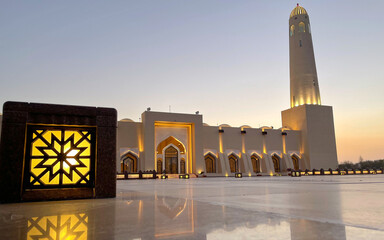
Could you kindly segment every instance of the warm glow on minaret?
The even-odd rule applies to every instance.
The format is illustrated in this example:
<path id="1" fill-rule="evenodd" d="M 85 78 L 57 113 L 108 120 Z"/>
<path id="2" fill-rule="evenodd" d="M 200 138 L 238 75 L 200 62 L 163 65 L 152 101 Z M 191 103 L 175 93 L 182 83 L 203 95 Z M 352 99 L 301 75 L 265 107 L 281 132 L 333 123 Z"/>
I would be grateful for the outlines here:
<path id="1" fill-rule="evenodd" d="M 315 61 L 309 18 L 306 10 L 298 4 L 291 12 L 289 22 L 289 34 L 290 56 L 290 98 L 291 108 L 301 105 L 308 104 L 321 105 L 321 101 Z"/>

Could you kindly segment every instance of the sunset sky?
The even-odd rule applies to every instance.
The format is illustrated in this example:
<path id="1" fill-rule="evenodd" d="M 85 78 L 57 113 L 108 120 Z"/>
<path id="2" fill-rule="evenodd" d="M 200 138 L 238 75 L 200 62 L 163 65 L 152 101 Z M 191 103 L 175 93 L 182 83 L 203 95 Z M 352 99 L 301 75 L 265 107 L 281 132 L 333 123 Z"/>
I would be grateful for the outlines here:
<path id="1" fill-rule="evenodd" d="M 211 125 L 226 123 L 232 126 L 249 125 L 253 127 L 268 126 L 281 127 L 281 111 L 289 108 L 289 14 L 298 1 L 282 0 L 268 1 L 240 0 L 176 0 L 52 1 L 45 0 L 23 1 L 0 0 L 0 104 L 9 101 L 19 101 L 113 107 L 118 110 L 118 119 L 129 118 L 140 122 L 141 113 L 148 107 L 155 111 L 190 113 L 200 111 L 205 122 Z M 384 159 L 384 13 L 384 0 L 357 1 L 353 0 L 328 1 L 299 1 L 308 12 L 311 23 L 312 33 L 322 104 L 333 106 L 339 163 L 347 160 L 358 162 L 360 155 L 366 160 Z"/>

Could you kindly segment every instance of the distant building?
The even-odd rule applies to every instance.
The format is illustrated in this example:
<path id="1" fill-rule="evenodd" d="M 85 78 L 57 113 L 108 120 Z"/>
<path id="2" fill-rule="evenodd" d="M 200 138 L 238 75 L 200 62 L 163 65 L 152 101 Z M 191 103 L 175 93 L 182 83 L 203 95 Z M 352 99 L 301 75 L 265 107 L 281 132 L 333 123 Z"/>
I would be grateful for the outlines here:
<path id="1" fill-rule="evenodd" d="M 290 13 L 289 26 L 290 58 L 290 98 L 291 108 L 282 112 L 282 128 L 276 130 L 269 127 L 253 128 L 249 126 L 232 127 L 226 124 L 218 126 L 211 126 L 204 124 L 202 115 L 196 114 L 186 114 L 146 111 L 141 115 L 142 122 L 135 122 L 129 119 L 124 119 L 118 122 L 117 158 L 117 172 L 133 172 L 151 170 L 173 174 L 193 173 L 198 174 L 203 172 L 208 176 L 228 176 L 238 172 L 248 175 L 285 173 L 288 168 L 294 169 L 333 168 L 338 167 L 332 107 L 328 106 L 322 106 L 320 97 L 309 18 L 306 10 L 299 5 Z"/>

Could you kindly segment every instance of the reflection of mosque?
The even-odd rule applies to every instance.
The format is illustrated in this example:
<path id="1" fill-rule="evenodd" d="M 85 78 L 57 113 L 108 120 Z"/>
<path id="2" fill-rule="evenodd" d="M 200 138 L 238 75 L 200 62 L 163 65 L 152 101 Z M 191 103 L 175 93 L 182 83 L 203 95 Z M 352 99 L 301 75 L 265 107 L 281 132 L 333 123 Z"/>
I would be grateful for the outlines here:
<path id="1" fill-rule="evenodd" d="M 308 220 L 298 219 L 285 219 L 273 214 L 251 212 L 235 208 L 217 205 L 213 205 L 188 199 L 173 198 L 164 196 L 158 196 L 153 197 L 154 202 L 149 199 L 139 200 L 130 200 L 126 201 L 126 205 L 119 207 L 118 214 L 123 214 L 130 217 L 129 222 L 135 224 L 129 229 L 136 229 L 135 234 L 126 239 L 290 239 L 294 240 L 303 239 L 346 239 L 345 234 L 345 227 L 341 225 L 317 222 Z M 134 194 L 126 197 L 135 199 Z"/>
<path id="2" fill-rule="evenodd" d="M 23 215 L 0 215 L 0 229 L 7 229 L 7 231 L 0 231 L 0 238 L 5 239 L 130 239 L 210 239 L 290 239 L 294 240 L 305 239 L 346 239 L 351 232 L 362 231 L 360 228 L 346 227 L 342 224 L 338 224 L 308 220 L 311 216 L 292 218 L 286 218 L 279 214 L 253 211 L 221 205 L 215 205 L 196 200 L 193 200 L 194 192 L 186 193 L 186 198 L 175 198 L 167 197 L 165 191 L 154 195 L 150 194 L 133 192 L 123 192 L 115 199 L 83 200 L 72 202 L 48 202 L 36 204 L 30 204 Z M 340 205 L 339 191 L 331 192 L 329 198 L 325 199 L 312 195 L 312 199 L 304 197 L 302 201 L 303 207 L 307 201 L 323 201 L 323 206 L 319 205 L 319 209 L 309 212 L 316 214 L 316 218 L 323 218 L 320 213 L 331 204 Z M 342 219 L 339 211 L 341 207 L 335 207 L 335 212 L 323 211 L 333 216 L 324 216 L 324 219 Z M 294 212 L 290 212 L 290 216 L 301 215 Z M 370 232 L 365 229 L 368 235 L 376 232 Z M 305 209 L 300 209 L 296 211 L 305 211 Z M 6 227 L 12 224 L 13 228 Z"/>

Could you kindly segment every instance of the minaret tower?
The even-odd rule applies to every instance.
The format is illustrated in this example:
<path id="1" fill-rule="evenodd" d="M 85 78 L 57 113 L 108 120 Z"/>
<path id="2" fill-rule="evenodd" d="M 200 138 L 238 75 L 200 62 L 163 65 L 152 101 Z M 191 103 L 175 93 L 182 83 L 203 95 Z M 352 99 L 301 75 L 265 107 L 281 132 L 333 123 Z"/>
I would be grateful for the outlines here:
<path id="1" fill-rule="evenodd" d="M 302 7 L 298 5 L 291 11 L 289 22 L 290 67 L 290 108 L 282 112 L 282 126 L 290 129 L 300 131 L 300 154 L 299 165 L 300 169 L 326 169 L 331 168 L 335 170 L 338 166 L 332 106 L 321 105 L 318 81 L 313 48 L 309 17 L 306 10 Z M 289 155 L 284 157 L 289 160 Z M 290 154 L 288 150 L 285 154 Z"/>
<path id="2" fill-rule="evenodd" d="M 309 17 L 305 9 L 298 4 L 291 12 L 289 22 L 289 38 L 290 60 L 290 100 L 291 108 L 305 104 L 321 105 L 320 95 L 313 47 L 310 24 Z"/>

